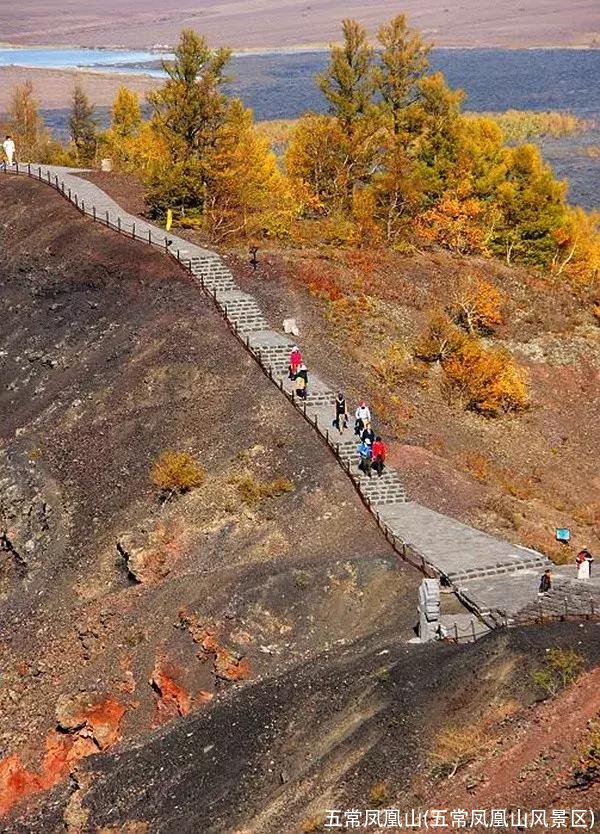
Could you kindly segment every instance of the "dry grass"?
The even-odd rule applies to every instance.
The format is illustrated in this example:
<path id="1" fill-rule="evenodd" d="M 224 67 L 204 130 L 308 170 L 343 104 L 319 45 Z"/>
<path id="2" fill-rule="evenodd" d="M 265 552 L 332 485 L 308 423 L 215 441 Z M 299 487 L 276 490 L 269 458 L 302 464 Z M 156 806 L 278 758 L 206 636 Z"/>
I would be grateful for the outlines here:
<path id="1" fill-rule="evenodd" d="M 475 759 L 483 750 L 489 741 L 481 729 L 475 726 L 446 727 L 437 734 L 433 755 L 433 775 L 439 778 L 453 777 L 459 769 Z"/>
<path id="2" fill-rule="evenodd" d="M 544 112 L 532 111 L 509 110 L 502 113 L 494 113 L 486 114 L 496 122 L 502 132 L 504 140 L 510 142 L 523 142 L 533 138 L 548 136 L 558 138 L 572 135 L 588 128 L 590 123 L 567 112 L 557 111 L 548 111 Z"/>
<path id="3" fill-rule="evenodd" d="M 276 498 L 293 491 L 294 487 L 293 483 L 287 478 L 280 476 L 268 481 L 262 481 L 258 479 L 250 472 L 246 472 L 232 477 L 231 482 L 235 484 L 243 502 L 250 506 L 252 506 L 265 499 Z"/>

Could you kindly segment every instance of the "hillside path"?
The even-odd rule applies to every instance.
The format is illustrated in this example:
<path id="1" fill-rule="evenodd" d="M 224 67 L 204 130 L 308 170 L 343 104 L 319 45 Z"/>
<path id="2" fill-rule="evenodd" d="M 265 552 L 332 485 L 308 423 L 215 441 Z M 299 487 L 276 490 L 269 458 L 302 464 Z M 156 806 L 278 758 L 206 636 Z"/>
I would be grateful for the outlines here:
<path id="1" fill-rule="evenodd" d="M 289 354 L 294 343 L 291 338 L 269 328 L 265 317 L 254 297 L 237 286 L 232 273 L 216 253 L 193 244 L 125 211 L 95 184 L 79 177 L 81 169 L 20 163 L 12 169 L 3 164 L 4 173 L 30 176 L 55 188 L 83 213 L 96 221 L 125 235 L 162 249 L 190 273 L 195 283 L 212 299 L 233 332 L 243 343 L 269 377 L 302 413 L 335 454 L 387 538 L 401 557 L 429 575 L 435 575 L 454 590 L 462 601 L 492 627 L 522 617 L 525 611 L 530 618 L 542 615 L 560 616 L 565 613 L 584 614 L 600 612 L 600 575 L 587 582 L 576 582 L 574 568 L 555 570 L 551 562 L 541 553 L 497 538 L 407 499 L 400 473 L 387 466 L 381 478 L 374 474 L 370 479 L 358 469 L 357 440 L 351 427 L 340 434 L 332 425 L 335 391 L 311 371 L 307 399 L 303 401 L 296 397 L 287 375 Z M 544 598 L 538 597 L 539 578 L 546 567 L 552 567 L 555 577 L 553 591 Z"/>

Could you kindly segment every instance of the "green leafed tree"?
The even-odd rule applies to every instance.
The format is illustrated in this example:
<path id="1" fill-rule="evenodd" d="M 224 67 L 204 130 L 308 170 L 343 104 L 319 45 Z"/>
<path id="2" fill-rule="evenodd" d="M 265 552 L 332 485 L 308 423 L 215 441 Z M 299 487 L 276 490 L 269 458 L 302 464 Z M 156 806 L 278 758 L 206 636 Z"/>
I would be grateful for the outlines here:
<path id="1" fill-rule="evenodd" d="M 149 95 L 148 99 L 152 109 L 152 126 L 168 148 L 168 157 L 158 161 L 151 171 L 146 198 L 154 216 L 162 216 L 169 207 L 185 212 L 189 210 L 202 211 L 205 194 L 205 174 L 207 166 L 207 155 L 214 146 L 217 134 L 227 115 L 228 101 L 222 89 L 225 80 L 224 71 L 230 56 L 229 49 L 211 50 L 202 36 L 189 29 L 182 32 L 173 61 L 163 63 L 168 78 L 163 86 Z"/>
<path id="2" fill-rule="evenodd" d="M 403 130 L 406 108 L 420 98 L 419 81 L 428 68 L 428 55 L 432 45 L 425 44 L 419 32 L 409 29 L 405 14 L 400 14 L 379 29 L 378 40 L 381 47 L 378 64 L 374 70 L 374 85 L 381 98 L 380 108 L 390 119 L 393 132 L 397 135 Z"/>
<path id="3" fill-rule="evenodd" d="M 346 19 L 342 24 L 344 40 L 343 45 L 332 47 L 329 68 L 317 77 L 317 83 L 319 88 L 329 102 L 331 113 L 336 116 L 347 131 L 351 131 L 356 121 L 367 114 L 372 102 L 373 88 L 373 48 L 368 44 L 366 31 L 356 20 Z"/>
<path id="4" fill-rule="evenodd" d="M 70 136 L 74 147 L 77 160 L 83 164 L 91 162 L 95 158 L 97 142 L 97 125 L 94 118 L 94 108 L 81 85 L 76 83 L 73 90 L 72 105 L 69 121 Z"/>
<path id="5" fill-rule="evenodd" d="M 194 156 L 201 157 L 205 150 L 213 144 L 215 132 L 224 120 L 227 108 L 227 98 L 221 89 L 225 79 L 224 72 L 231 54 L 229 49 L 210 50 L 203 36 L 190 29 L 182 31 L 173 61 L 163 62 L 163 67 L 167 74 L 167 81 L 161 88 L 151 93 L 148 98 L 153 111 L 153 122 L 156 128 L 167 139 L 174 162 L 180 162 Z"/>

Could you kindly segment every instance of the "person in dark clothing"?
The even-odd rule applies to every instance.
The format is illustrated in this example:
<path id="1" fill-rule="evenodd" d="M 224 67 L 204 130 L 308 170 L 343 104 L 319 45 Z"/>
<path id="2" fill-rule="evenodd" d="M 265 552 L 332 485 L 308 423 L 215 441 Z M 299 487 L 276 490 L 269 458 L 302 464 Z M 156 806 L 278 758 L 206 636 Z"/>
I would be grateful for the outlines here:
<path id="1" fill-rule="evenodd" d="M 551 590 L 552 584 L 552 574 L 550 569 L 546 569 L 540 580 L 539 594 L 543 594 Z"/>
<path id="2" fill-rule="evenodd" d="M 385 445 L 380 436 L 377 436 L 372 446 L 372 451 L 373 467 L 377 473 L 378 477 L 381 477 L 384 468 L 387 451 Z"/>
<path id="3" fill-rule="evenodd" d="M 306 399 L 308 390 L 308 373 L 306 365 L 301 364 L 295 376 L 296 393 L 301 399 Z"/>
<path id="4" fill-rule="evenodd" d="M 368 439 L 371 445 L 372 445 L 375 439 L 375 434 L 372 428 L 370 421 L 367 421 L 364 428 L 362 432 L 361 439 L 363 442 Z"/>
<path id="5" fill-rule="evenodd" d="M 336 397 L 335 404 L 335 417 L 333 424 L 338 430 L 341 435 L 346 427 L 347 429 L 348 419 L 345 396 L 342 392 L 339 392 Z"/>

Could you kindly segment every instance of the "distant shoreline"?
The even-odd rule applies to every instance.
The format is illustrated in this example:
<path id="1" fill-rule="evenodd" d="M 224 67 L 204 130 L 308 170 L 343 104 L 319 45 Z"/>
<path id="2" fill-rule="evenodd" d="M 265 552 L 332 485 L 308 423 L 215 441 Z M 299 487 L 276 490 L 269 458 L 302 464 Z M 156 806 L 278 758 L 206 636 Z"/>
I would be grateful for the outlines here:
<path id="1" fill-rule="evenodd" d="M 176 46 L 154 46 L 128 47 L 121 45 L 108 46 L 110 45 L 89 46 L 69 44 L 54 45 L 42 44 L 16 44 L 8 42 L 0 42 L 0 49 L 9 50 L 17 52 L 31 50 L 49 51 L 72 50 L 84 50 L 108 52 L 146 52 L 157 57 L 171 53 Z M 593 51 L 600 50 L 600 44 L 544 44 L 524 46 L 510 46 L 497 44 L 473 45 L 445 45 L 439 46 L 434 43 L 433 49 L 441 51 L 485 51 L 498 50 L 510 52 L 515 51 L 545 51 L 549 50 L 566 51 Z M 277 47 L 230 47 L 235 57 L 297 54 L 329 51 L 332 45 L 339 45 L 338 40 L 326 43 L 301 44 Z M 71 69 L 66 67 L 55 69 Z M 42 67 L 34 67 L 38 69 L 45 69 Z"/>

